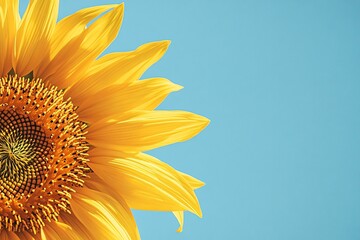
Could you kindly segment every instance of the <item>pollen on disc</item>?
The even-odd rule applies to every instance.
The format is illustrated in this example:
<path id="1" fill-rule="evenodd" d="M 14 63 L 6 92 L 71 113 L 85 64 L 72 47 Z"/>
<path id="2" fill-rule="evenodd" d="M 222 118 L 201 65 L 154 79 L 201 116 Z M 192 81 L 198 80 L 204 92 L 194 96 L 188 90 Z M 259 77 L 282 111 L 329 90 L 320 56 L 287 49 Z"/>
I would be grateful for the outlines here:
<path id="1" fill-rule="evenodd" d="M 69 200 L 74 186 L 82 186 L 88 170 L 87 163 L 87 156 L 88 146 L 85 135 L 87 125 L 79 120 L 74 107 L 70 100 L 64 100 L 64 92 L 49 84 L 44 82 L 40 79 L 29 79 L 13 77 L 1 78 L 0 85 L 0 229 L 4 228 L 10 231 L 28 231 L 33 233 L 37 232 L 50 221 L 56 221 L 61 211 L 70 212 L 70 205 Z"/>

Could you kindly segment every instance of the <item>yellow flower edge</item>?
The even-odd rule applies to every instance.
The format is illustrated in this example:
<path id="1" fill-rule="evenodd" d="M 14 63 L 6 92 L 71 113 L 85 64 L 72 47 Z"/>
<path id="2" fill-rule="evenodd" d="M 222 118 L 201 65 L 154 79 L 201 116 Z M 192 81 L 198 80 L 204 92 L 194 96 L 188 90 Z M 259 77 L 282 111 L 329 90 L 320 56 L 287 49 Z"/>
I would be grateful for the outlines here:
<path id="1" fill-rule="evenodd" d="M 83 9 L 57 22 L 59 0 L 31 0 L 23 16 L 18 15 L 18 0 L 0 0 L 0 72 L 1 76 L 0 87 L 0 239 L 141 239 L 131 209 L 166 211 L 172 211 L 180 225 L 178 231 L 182 231 L 185 211 L 189 211 L 201 217 L 202 212 L 194 190 L 203 186 L 202 182 L 143 152 L 159 147 L 190 139 L 204 129 L 210 121 L 206 118 L 189 112 L 154 110 L 171 93 L 183 88 L 164 78 L 140 79 L 144 72 L 164 55 L 171 41 L 159 41 L 145 44 L 133 51 L 113 53 L 98 58 L 101 54 L 117 36 L 123 18 L 124 4 L 97 6 Z"/>

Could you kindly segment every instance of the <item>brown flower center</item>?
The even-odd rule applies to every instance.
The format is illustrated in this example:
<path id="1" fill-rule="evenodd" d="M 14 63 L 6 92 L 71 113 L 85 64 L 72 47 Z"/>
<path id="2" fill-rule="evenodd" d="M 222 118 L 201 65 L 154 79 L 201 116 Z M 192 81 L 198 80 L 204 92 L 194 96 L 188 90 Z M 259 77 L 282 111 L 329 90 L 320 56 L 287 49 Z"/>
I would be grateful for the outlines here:
<path id="1" fill-rule="evenodd" d="M 41 79 L 33 80 L 22 78 L 10 77 L 0 79 L 0 220 L 1 228 L 5 228 L 10 231 L 22 231 L 26 230 L 33 233 L 37 232 L 45 225 L 46 221 L 56 220 L 61 211 L 71 212 L 69 201 L 74 186 L 83 186 L 83 180 L 88 169 L 86 162 L 88 147 L 85 136 L 87 125 L 79 120 L 74 107 L 70 100 L 64 100 L 64 92 L 49 84 L 45 84 Z"/>

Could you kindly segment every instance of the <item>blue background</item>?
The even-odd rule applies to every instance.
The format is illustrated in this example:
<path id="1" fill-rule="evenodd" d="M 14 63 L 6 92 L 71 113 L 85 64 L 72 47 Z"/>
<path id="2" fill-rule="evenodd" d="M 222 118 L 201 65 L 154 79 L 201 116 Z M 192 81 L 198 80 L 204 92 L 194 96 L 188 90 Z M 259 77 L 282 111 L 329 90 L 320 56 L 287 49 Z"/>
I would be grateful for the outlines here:
<path id="1" fill-rule="evenodd" d="M 204 212 L 203 220 L 186 213 L 184 233 L 176 233 L 177 223 L 171 213 L 135 211 L 135 216 L 143 239 L 190 239 L 303 240 L 360 239 L 360 146 L 360 66 L 360 1 L 323 0 L 299 1 L 231 0 L 223 1 L 125 0 L 125 17 L 120 35 L 107 52 L 131 50 L 146 42 L 165 39 L 172 39 L 172 45 L 164 58 L 147 72 L 144 77 L 163 76 L 185 87 L 182 91 L 172 94 L 160 108 L 167 109 L 185 109 L 204 115 L 212 120 L 211 125 L 201 134 L 188 142 L 161 148 L 151 153 L 180 170 L 196 176 L 208 184 L 197 192 Z M 119 2 L 112 0 L 61 0 L 60 18 L 84 7 Z"/>

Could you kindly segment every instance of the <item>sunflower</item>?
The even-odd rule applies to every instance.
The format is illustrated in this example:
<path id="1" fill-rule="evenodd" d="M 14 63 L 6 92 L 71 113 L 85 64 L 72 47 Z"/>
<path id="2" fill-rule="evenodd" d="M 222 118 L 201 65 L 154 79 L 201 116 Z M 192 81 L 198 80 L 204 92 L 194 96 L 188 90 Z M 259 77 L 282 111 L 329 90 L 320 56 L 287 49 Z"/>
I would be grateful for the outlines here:
<path id="1" fill-rule="evenodd" d="M 206 127 L 209 121 L 203 117 L 186 111 L 163 111 L 154 109 L 172 92 L 177 91 L 182 87 L 163 78 L 140 79 L 143 73 L 163 56 L 169 45 L 169 41 L 152 42 L 141 46 L 134 51 L 114 53 L 99 57 L 117 35 L 123 18 L 123 4 L 98 6 L 81 10 L 57 22 L 59 0 L 31 0 L 23 16 L 18 15 L 18 0 L 0 0 L 0 97 L 0 239 L 140 239 L 139 233 L 131 209 L 166 211 L 172 211 L 180 224 L 178 231 L 182 230 L 184 211 L 189 211 L 201 217 L 201 210 L 194 190 L 202 186 L 202 182 L 177 170 L 144 152 L 155 148 L 190 139 Z"/>

